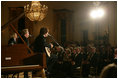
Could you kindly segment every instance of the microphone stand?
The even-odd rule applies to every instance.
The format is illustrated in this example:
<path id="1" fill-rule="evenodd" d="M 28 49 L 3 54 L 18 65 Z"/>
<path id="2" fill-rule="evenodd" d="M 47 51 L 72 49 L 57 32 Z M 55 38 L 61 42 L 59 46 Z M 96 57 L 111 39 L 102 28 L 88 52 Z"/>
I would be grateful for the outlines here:
<path id="1" fill-rule="evenodd" d="M 53 36 L 49 34 L 49 35 L 54 42 L 62 49 L 63 52 L 64 50 L 65 49 L 61 46 L 59 44 L 54 38 Z"/>

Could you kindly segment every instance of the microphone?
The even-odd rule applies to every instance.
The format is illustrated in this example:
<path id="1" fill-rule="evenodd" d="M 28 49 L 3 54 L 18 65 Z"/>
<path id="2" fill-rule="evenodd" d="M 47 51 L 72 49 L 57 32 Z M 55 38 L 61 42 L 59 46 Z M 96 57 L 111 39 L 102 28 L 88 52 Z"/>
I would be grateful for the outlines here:
<path id="1" fill-rule="evenodd" d="M 48 36 L 50 36 L 55 43 L 62 49 L 63 52 L 64 50 L 65 49 L 61 46 L 59 44 L 54 38 L 52 35 L 48 34 Z"/>
<path id="2" fill-rule="evenodd" d="M 48 34 L 48 36 L 50 36 L 55 43 L 59 46 L 60 46 L 57 42 L 52 35 Z"/>
<path id="3" fill-rule="evenodd" d="M 49 34 L 48 34 L 48 36 L 53 36 Z"/>
<path id="4" fill-rule="evenodd" d="M 33 37 L 33 35 L 29 34 L 29 37 Z"/>

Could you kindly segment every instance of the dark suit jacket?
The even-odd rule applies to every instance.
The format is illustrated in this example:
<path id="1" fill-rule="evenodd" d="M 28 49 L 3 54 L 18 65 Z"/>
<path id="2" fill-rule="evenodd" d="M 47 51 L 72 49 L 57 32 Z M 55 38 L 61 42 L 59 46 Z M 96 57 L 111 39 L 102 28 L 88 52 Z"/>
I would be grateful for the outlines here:
<path id="1" fill-rule="evenodd" d="M 51 45 L 46 42 L 46 38 L 42 35 L 40 35 L 35 39 L 34 43 L 33 48 L 34 46 L 34 52 L 40 52 L 41 53 L 46 52 L 45 49 L 45 47 L 47 47 L 51 48 Z"/>
<path id="2" fill-rule="evenodd" d="M 28 46 L 29 46 L 29 42 L 28 38 L 27 38 L 24 36 L 22 36 L 23 40 L 25 41 Z M 24 42 L 20 39 L 22 38 L 18 38 L 18 43 L 22 43 Z"/>
<path id="3" fill-rule="evenodd" d="M 18 43 L 13 39 L 15 38 L 10 38 L 8 42 L 8 45 L 12 45 Z"/>

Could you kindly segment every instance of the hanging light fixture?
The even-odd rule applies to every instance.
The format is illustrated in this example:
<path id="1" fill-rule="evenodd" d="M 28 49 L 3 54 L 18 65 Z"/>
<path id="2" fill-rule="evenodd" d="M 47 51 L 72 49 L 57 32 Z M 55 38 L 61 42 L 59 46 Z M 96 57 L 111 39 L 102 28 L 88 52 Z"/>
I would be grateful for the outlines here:
<path id="1" fill-rule="evenodd" d="M 44 5 L 41 5 L 40 1 L 32 1 L 30 5 L 28 4 L 25 6 L 24 7 L 25 16 L 27 17 L 32 21 L 40 21 L 44 19 L 47 13 L 48 7 Z"/>

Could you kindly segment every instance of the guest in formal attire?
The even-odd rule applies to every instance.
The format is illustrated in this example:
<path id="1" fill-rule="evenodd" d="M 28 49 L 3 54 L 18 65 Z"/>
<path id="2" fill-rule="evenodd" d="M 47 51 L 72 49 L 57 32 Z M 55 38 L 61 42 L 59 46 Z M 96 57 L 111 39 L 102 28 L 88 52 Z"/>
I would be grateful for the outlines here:
<path id="1" fill-rule="evenodd" d="M 9 40 L 8 43 L 8 45 L 12 45 L 17 44 L 17 35 L 18 34 L 14 33 L 13 34 Z"/>

